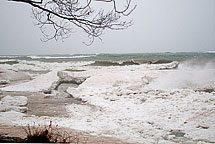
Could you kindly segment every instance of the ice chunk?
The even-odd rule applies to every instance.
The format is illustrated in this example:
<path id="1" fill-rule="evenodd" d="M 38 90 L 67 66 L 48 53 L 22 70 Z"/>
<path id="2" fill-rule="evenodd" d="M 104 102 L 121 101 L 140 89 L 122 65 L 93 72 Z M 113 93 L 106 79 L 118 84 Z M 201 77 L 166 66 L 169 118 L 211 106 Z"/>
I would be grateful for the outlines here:
<path id="1" fill-rule="evenodd" d="M 28 98 L 24 96 L 5 96 L 5 97 L 0 100 L 4 103 L 2 104 L 5 104 L 13 106 L 26 106 L 28 103 Z"/>

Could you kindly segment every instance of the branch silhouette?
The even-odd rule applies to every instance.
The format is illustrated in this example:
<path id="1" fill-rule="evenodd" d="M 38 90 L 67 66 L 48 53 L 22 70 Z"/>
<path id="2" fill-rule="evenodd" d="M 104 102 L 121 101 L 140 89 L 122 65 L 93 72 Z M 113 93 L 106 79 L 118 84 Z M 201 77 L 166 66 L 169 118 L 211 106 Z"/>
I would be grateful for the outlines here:
<path id="1" fill-rule="evenodd" d="M 33 17 L 37 22 L 36 24 L 40 29 L 44 37 L 41 41 L 47 41 L 52 39 L 59 40 L 59 39 L 63 40 L 67 38 L 74 32 L 73 27 L 77 27 L 83 30 L 87 34 L 90 41 L 89 44 L 92 44 L 95 38 L 97 38 L 101 40 L 101 36 L 106 29 L 117 30 L 122 30 L 127 28 L 133 24 L 132 20 L 126 21 L 128 20 L 121 20 L 125 17 L 131 14 L 136 7 L 136 5 L 130 9 L 131 0 L 127 0 L 124 10 L 118 10 L 117 5 L 115 0 L 87 0 L 83 1 L 77 0 L 42 0 L 38 1 L 28 0 L 7 0 L 9 1 L 26 3 L 32 6 Z M 102 3 L 107 5 L 111 5 L 109 12 L 102 8 L 97 11 L 92 7 L 97 3 Z"/>

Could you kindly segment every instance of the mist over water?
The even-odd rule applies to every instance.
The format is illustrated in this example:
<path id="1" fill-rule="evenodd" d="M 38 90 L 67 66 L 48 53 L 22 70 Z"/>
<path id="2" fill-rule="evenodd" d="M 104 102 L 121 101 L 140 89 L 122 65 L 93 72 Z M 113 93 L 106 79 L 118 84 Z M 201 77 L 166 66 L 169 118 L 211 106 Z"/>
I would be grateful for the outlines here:
<path id="1" fill-rule="evenodd" d="M 192 89 L 196 90 L 200 89 L 214 89 L 215 87 L 215 62 L 214 60 L 208 61 L 210 60 L 203 60 L 199 59 L 197 60 L 189 60 L 182 62 L 179 66 L 177 70 L 173 70 L 167 74 L 165 74 L 162 76 L 158 78 L 153 80 L 149 85 L 150 88 L 166 90 L 179 89 Z"/>

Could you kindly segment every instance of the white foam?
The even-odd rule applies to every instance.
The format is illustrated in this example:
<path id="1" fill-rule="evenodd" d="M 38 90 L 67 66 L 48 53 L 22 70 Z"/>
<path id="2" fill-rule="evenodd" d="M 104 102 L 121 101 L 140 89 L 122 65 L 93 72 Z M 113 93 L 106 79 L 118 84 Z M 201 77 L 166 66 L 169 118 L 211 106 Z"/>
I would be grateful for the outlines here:
<path id="1" fill-rule="evenodd" d="M 205 53 L 215 53 L 215 51 L 205 51 Z"/>
<path id="2" fill-rule="evenodd" d="M 215 71 L 215 67 L 214 63 L 207 62 L 209 63 L 202 65 L 195 65 L 190 62 L 186 62 L 182 64 L 181 63 L 178 69 L 170 72 L 169 73 L 155 79 L 154 80 L 149 86 L 152 89 L 170 90 L 175 89 L 199 89 L 214 88 L 215 90 L 215 75 L 214 77 Z"/>

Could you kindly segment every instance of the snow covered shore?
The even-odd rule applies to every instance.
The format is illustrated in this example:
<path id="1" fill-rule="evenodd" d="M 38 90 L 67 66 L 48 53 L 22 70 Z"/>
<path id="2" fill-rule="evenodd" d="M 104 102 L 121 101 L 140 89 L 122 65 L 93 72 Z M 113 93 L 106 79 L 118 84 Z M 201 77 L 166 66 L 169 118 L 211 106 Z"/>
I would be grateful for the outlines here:
<path id="1" fill-rule="evenodd" d="M 178 143 L 182 142 L 187 143 L 215 143 L 215 91 L 215 80 L 214 75 L 215 71 L 215 67 L 207 66 L 201 67 L 189 68 L 187 64 L 182 64 L 176 69 L 177 62 L 163 64 L 148 64 L 124 66 L 111 66 L 107 67 L 93 66 L 76 66 L 76 68 L 86 70 L 78 72 L 64 71 L 69 68 L 69 64 L 59 65 L 49 68 L 53 65 L 48 65 L 50 72 L 45 74 L 41 74 L 30 81 L 4 87 L 0 89 L 2 91 L 19 91 L 42 92 L 51 88 L 59 79 L 59 72 L 63 73 L 67 78 L 86 79 L 81 82 L 79 86 L 75 87 L 69 87 L 65 92 L 85 103 L 79 104 L 64 104 L 70 117 L 50 117 L 26 116 L 17 112 L 0 112 L 1 119 L 10 119 L 11 115 L 14 115 L 9 122 L 20 125 L 33 124 L 33 122 L 43 124 L 51 120 L 60 126 L 72 128 L 85 131 L 94 134 L 119 138 L 130 142 L 149 143 Z M 210 88 L 210 92 L 207 91 Z"/>

